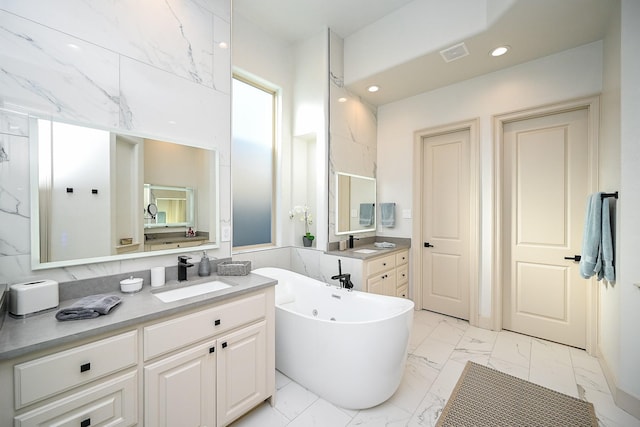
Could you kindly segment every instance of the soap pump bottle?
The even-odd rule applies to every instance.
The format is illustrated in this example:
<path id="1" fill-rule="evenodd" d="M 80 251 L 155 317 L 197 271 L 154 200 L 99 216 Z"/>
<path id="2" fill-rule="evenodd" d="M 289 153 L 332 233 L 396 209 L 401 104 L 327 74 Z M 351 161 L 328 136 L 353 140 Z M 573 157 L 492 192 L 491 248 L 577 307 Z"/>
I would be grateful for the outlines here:
<path id="1" fill-rule="evenodd" d="M 209 276 L 210 274 L 210 262 L 208 257 L 207 256 L 206 251 L 203 251 L 203 255 L 200 261 L 198 269 L 198 275 L 201 276 Z"/>

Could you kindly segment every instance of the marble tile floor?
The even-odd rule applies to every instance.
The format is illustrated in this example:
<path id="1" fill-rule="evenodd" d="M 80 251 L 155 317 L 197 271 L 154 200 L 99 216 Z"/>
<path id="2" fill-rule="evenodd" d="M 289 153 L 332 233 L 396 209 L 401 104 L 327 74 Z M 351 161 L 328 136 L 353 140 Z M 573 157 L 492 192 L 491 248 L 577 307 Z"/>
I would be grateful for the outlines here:
<path id="1" fill-rule="evenodd" d="M 600 427 L 640 427 L 640 421 L 617 407 L 613 401 L 597 359 L 578 349 L 506 331 L 496 332 L 470 326 L 468 322 L 427 311 L 417 311 L 409 344 L 409 353 L 404 376 L 398 391 L 387 401 L 373 408 L 357 411 L 340 408 L 319 397 L 277 371 L 275 407 L 265 402 L 231 425 L 235 427 L 323 427 L 362 426 L 421 427 L 434 426 L 467 361 L 470 360 L 572 396 L 590 401 L 594 404 Z"/>

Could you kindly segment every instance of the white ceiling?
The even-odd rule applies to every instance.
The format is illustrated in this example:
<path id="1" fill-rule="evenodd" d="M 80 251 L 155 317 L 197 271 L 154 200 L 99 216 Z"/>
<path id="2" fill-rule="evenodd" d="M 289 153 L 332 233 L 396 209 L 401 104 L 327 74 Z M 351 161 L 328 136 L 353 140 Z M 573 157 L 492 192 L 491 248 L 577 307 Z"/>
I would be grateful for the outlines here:
<path id="1" fill-rule="evenodd" d="M 375 105 L 381 105 L 494 71 L 602 39 L 605 33 L 613 0 L 513 0 L 511 6 L 483 32 L 465 40 L 452 40 L 451 44 L 402 64 L 391 64 L 388 69 L 350 84 L 347 88 Z M 415 0 L 233 0 L 234 14 L 239 14 L 269 33 L 289 44 L 317 35 L 324 28 L 330 28 L 341 37 L 345 38 L 406 4 Z M 462 41 L 467 45 L 470 55 L 449 63 L 444 62 L 439 51 Z M 490 49 L 500 43 L 509 44 L 512 48 L 508 54 L 497 59 L 487 55 Z M 382 89 L 374 94 L 367 93 L 366 88 L 373 84 L 379 85 Z"/>

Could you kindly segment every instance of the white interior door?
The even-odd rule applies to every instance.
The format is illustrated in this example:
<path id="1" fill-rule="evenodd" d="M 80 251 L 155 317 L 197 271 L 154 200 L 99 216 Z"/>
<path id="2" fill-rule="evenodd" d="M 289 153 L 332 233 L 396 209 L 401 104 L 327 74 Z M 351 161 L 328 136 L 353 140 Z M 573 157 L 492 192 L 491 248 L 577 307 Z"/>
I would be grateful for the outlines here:
<path id="1" fill-rule="evenodd" d="M 469 129 L 455 132 L 423 138 L 423 196 L 422 219 L 423 240 L 421 249 L 423 266 L 422 288 L 422 308 L 469 320 L 470 260 L 470 133 Z"/>
<path id="2" fill-rule="evenodd" d="M 586 295 L 588 283 L 580 278 L 578 262 L 568 259 L 580 253 L 585 205 L 588 194 L 590 178 L 588 151 L 588 110 L 583 109 L 537 118 L 522 120 L 505 124 L 504 131 L 503 163 L 504 167 L 503 184 L 503 328 L 581 348 L 586 346 Z"/>

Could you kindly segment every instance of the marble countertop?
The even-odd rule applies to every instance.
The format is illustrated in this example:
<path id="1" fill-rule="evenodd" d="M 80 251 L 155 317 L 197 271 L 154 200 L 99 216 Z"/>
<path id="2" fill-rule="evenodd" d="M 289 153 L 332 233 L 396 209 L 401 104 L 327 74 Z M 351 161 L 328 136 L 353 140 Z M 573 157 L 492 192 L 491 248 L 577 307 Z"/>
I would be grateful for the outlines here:
<path id="1" fill-rule="evenodd" d="M 366 244 L 368 245 L 358 246 L 352 249 L 327 251 L 326 253 L 330 255 L 353 258 L 364 260 L 372 259 L 374 258 L 391 254 L 391 253 L 409 249 L 411 245 L 407 244 L 396 244 L 396 247 L 392 248 L 381 248 L 377 247 L 372 244 Z M 357 252 L 365 249 L 367 253 Z M 370 249 L 376 252 L 368 252 Z"/>
<path id="2" fill-rule="evenodd" d="M 122 302 L 107 315 L 102 315 L 96 318 L 70 321 L 58 321 L 55 317 L 57 310 L 69 306 L 78 299 L 71 299 L 61 302 L 59 308 L 21 319 L 15 318 L 6 313 L 0 332 L 0 360 L 6 360 L 36 351 L 50 348 L 140 324 L 197 308 L 203 307 L 277 284 L 275 280 L 251 273 L 246 276 L 220 276 L 214 275 L 204 278 L 200 278 L 183 283 L 169 282 L 162 287 L 155 288 L 145 285 L 141 291 L 131 294 L 122 293 L 118 290 L 107 293 L 121 296 Z M 232 285 L 232 287 L 202 295 L 168 303 L 161 302 L 153 293 L 214 280 L 218 280 Z"/>

